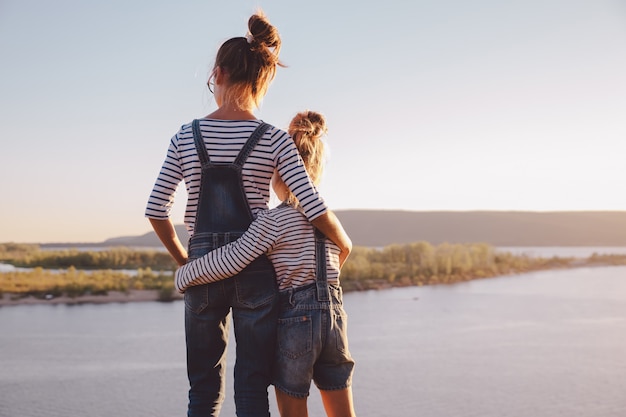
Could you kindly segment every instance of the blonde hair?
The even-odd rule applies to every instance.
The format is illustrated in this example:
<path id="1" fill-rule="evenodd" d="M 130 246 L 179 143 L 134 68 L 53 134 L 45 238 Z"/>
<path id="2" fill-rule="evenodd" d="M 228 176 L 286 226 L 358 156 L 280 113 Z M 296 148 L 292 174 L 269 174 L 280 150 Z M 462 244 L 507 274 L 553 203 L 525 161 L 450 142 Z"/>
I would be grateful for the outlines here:
<path id="1" fill-rule="evenodd" d="M 324 166 L 324 159 L 325 147 L 322 138 L 327 132 L 326 120 L 324 116 L 316 111 L 308 111 L 300 112 L 291 120 L 288 130 L 288 132 L 293 139 L 302 159 L 307 172 L 313 183 L 316 186 L 320 183 Z M 298 205 L 297 198 L 289 190 L 286 202 L 289 204 Z"/>
<path id="2" fill-rule="evenodd" d="M 263 12 L 259 10 L 248 19 L 248 35 L 244 37 L 233 37 L 222 44 L 217 53 L 214 67 L 220 67 L 228 74 L 229 86 L 225 93 L 228 99 L 243 108 L 258 107 L 276 73 L 277 66 L 284 66 L 278 58 L 281 47 L 281 39 L 277 29 L 271 24 Z"/>

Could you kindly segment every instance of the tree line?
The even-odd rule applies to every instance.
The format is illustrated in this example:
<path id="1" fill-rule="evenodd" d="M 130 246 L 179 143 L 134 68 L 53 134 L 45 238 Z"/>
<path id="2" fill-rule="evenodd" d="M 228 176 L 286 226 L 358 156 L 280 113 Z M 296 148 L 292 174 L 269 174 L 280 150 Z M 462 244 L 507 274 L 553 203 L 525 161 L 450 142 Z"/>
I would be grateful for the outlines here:
<path id="1" fill-rule="evenodd" d="M 85 251 L 77 249 L 51 250 L 41 250 L 38 245 L 28 244 L 5 243 L 0 245 L 0 262 L 6 262 L 18 267 L 33 268 L 37 267 L 48 268 L 68 268 L 72 266 L 79 269 L 135 269 L 149 267 L 156 270 L 172 270 L 177 266 L 167 252 L 155 250 L 137 250 L 125 247 L 113 247 L 109 249 L 100 251 Z"/>
<path id="2" fill-rule="evenodd" d="M 433 245 L 427 242 L 418 242 L 409 244 L 395 244 L 379 249 L 356 247 L 341 271 L 342 285 L 347 289 L 366 289 L 395 286 L 449 284 L 474 279 L 491 277 L 534 270 L 569 266 L 573 259 L 569 258 L 546 258 L 517 255 L 507 252 L 499 252 L 493 247 L 484 243 L 464 244 L 453 244 L 445 243 L 438 245 Z"/>

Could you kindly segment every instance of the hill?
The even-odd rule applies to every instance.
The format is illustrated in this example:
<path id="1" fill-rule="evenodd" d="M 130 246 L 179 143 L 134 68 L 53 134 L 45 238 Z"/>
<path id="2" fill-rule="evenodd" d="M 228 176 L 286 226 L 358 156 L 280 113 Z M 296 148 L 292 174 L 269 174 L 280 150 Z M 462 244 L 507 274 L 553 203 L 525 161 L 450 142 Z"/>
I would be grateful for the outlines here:
<path id="1" fill-rule="evenodd" d="M 382 246 L 393 243 L 407 243 L 421 240 L 436 244 L 445 242 L 456 243 L 485 242 L 495 246 L 626 246 L 626 211 L 543 212 L 489 211 L 448 212 L 383 211 L 375 210 L 348 210 L 335 212 L 355 244 L 362 246 Z"/>
<path id="2" fill-rule="evenodd" d="M 153 231 L 151 231 L 139 236 L 132 236 L 120 237 L 108 239 L 101 243 L 102 246 L 118 246 L 141 247 L 161 246 L 161 242 Z M 181 224 L 175 226 L 176 232 L 182 243 L 186 246 L 189 236 L 185 226 Z"/>
<path id="3" fill-rule="evenodd" d="M 509 211 L 470 211 L 464 212 L 448 211 L 354 210 L 337 210 L 336 213 L 352 239 L 355 245 L 373 247 L 422 241 L 438 244 L 445 242 L 454 243 L 465 243 L 482 242 L 497 246 L 626 246 L 626 211 L 535 212 Z M 111 238 L 103 242 L 91 244 L 93 246 L 108 246 L 157 247 L 161 245 L 153 231 L 142 235 Z M 188 234 L 183 225 L 177 225 L 176 229 L 183 244 L 188 240 Z"/>

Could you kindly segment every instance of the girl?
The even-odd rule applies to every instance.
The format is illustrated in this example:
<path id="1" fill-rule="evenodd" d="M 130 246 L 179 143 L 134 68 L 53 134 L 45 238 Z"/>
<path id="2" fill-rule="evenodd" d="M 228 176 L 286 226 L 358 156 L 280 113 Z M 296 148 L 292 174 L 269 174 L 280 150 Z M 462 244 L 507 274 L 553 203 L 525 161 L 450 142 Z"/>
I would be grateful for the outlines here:
<path id="1" fill-rule="evenodd" d="M 207 84 L 213 93 L 218 109 L 205 117 L 183 125 L 170 141 L 167 155 L 148 201 L 146 213 L 156 233 L 179 266 L 242 235 L 257 213 L 268 208 L 270 179 L 275 171 L 299 200 L 306 217 L 339 246 L 343 260 L 351 251 L 351 242 L 335 216 L 329 210 L 308 176 L 293 141 L 287 133 L 256 119 L 253 111 L 259 104 L 275 75 L 281 43 L 278 31 L 260 11 L 248 20 L 248 34 L 244 37 L 234 37 L 223 43 L 219 49 Z M 185 292 L 185 325 L 188 377 L 190 382 L 188 416 L 218 416 L 224 397 L 224 376 L 226 344 L 228 339 L 228 314 L 232 310 L 236 344 L 236 360 L 234 378 L 236 412 L 239 417 L 269 417 L 267 389 L 271 381 L 271 365 L 275 349 L 276 332 L 277 294 L 273 267 L 266 258 L 261 257 L 231 280 L 197 286 Z M 181 180 L 185 182 L 188 195 L 185 217 L 185 224 L 190 234 L 188 251 L 182 246 L 169 215 L 176 189 Z"/>
<path id="2" fill-rule="evenodd" d="M 349 353 L 346 332 L 346 316 L 342 304 L 342 294 L 338 279 L 341 262 L 338 247 L 318 232 L 308 221 L 297 198 L 280 178 L 275 176 L 272 183 L 274 190 L 283 203 L 274 209 L 261 213 L 241 238 L 217 249 L 178 269 L 175 278 L 176 287 L 181 292 L 189 291 L 196 285 L 217 282 L 238 273 L 259 256 L 266 253 L 276 269 L 280 303 L 278 338 L 274 378 L 278 406 L 282 417 L 308 416 L 306 402 L 312 379 L 319 388 L 328 416 L 354 417 L 351 382 L 354 363 Z M 297 114 L 290 124 L 289 131 L 295 142 L 311 179 L 317 186 L 322 172 L 323 143 L 319 138 L 327 131 L 323 115 L 311 111 Z"/>

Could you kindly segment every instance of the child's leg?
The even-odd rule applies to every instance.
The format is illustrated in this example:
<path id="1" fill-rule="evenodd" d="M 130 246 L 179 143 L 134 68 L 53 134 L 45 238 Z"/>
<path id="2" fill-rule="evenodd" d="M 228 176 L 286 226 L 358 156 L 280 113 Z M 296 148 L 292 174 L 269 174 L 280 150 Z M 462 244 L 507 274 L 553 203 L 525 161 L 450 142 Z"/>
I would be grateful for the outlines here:
<path id="1" fill-rule="evenodd" d="M 320 390 L 322 401 L 328 417 L 355 417 L 356 415 L 354 409 L 352 391 L 351 387 L 339 390 Z M 281 411 L 281 416 L 283 417 Z"/>
<path id="2" fill-rule="evenodd" d="M 351 383 L 354 365 L 354 361 L 350 354 L 348 347 L 347 328 L 347 316 L 342 307 L 342 293 L 340 288 L 332 285 L 328 287 L 332 298 L 332 309 L 326 311 L 329 313 L 327 329 L 326 343 L 315 365 L 314 380 L 321 394 L 322 401 L 328 417 L 355 417 Z M 341 389 L 338 387 L 346 387 Z"/>
<path id="3" fill-rule="evenodd" d="M 275 390 L 277 402 L 278 409 L 281 417 L 308 417 L 307 402 L 307 397 L 299 398 L 291 396 L 276 388 Z"/>

